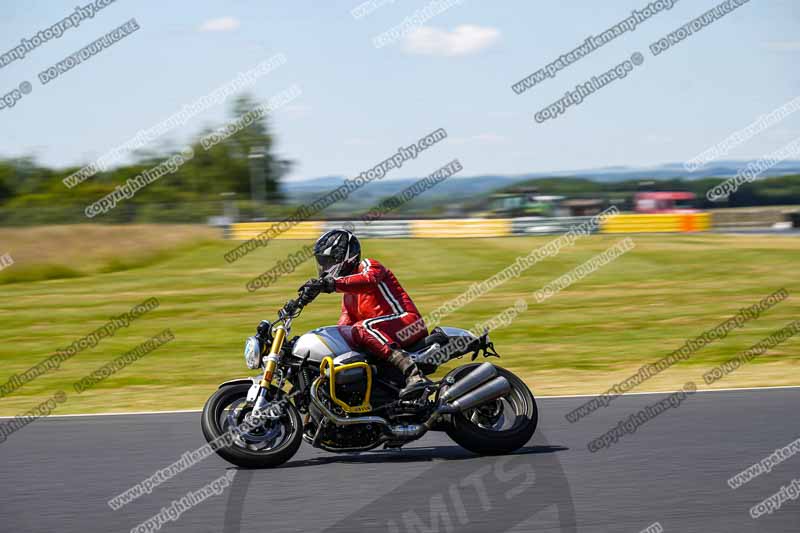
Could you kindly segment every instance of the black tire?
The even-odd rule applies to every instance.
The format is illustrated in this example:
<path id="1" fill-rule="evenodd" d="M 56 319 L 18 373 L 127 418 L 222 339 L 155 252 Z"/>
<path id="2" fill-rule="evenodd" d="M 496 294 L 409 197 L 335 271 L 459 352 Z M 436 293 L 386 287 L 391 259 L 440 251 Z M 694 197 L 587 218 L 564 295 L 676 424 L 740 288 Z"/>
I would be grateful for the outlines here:
<path id="1" fill-rule="evenodd" d="M 286 414 L 288 423 L 291 427 L 291 434 L 275 449 L 264 452 L 252 451 L 233 444 L 230 446 L 217 449 L 216 453 L 229 462 L 240 467 L 251 468 L 265 468 L 278 466 L 289 460 L 297 452 L 302 440 L 302 421 L 299 413 L 291 402 L 286 402 L 283 408 Z M 233 402 L 246 396 L 251 384 L 233 384 L 219 389 L 207 400 L 202 413 L 201 424 L 203 435 L 209 443 L 224 434 L 224 430 L 219 421 L 223 410 Z"/>
<path id="2" fill-rule="evenodd" d="M 519 402 L 522 411 L 511 428 L 504 430 L 491 430 L 482 428 L 475 424 L 463 413 L 451 414 L 451 421 L 446 428 L 446 432 L 450 438 L 465 449 L 481 455 L 498 455 L 510 453 L 526 445 L 532 437 L 538 425 L 538 410 L 534 397 L 525 383 L 511 372 L 496 365 L 497 373 L 508 380 L 512 388 L 510 395 L 514 395 L 515 402 Z M 477 365 L 466 365 L 458 369 L 454 375 L 456 379 L 476 366 Z"/>

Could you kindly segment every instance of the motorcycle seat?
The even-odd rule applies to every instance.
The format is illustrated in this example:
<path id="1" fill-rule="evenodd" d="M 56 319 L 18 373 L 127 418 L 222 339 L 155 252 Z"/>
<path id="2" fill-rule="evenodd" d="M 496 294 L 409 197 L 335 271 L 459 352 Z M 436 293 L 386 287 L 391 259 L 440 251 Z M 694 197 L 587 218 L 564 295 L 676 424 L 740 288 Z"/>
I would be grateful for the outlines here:
<path id="1" fill-rule="evenodd" d="M 440 327 L 435 327 L 431 334 L 411 346 L 406 348 L 407 351 L 412 352 L 420 352 L 435 344 L 439 344 L 439 346 L 444 346 L 449 341 L 449 337 Z"/>

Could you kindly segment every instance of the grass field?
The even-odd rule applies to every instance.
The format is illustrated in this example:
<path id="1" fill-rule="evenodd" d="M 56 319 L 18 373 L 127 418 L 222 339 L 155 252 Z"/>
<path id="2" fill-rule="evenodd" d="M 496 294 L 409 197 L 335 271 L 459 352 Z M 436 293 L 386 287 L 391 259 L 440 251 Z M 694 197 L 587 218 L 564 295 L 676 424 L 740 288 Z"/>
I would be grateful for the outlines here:
<path id="1" fill-rule="evenodd" d="M 280 305 L 295 294 L 296 287 L 315 273 L 311 261 L 269 288 L 250 293 L 244 284 L 305 243 L 277 240 L 230 266 L 222 257 L 235 243 L 219 240 L 206 228 L 162 226 L 118 228 L 75 227 L 0 231 L 0 254 L 10 252 L 16 263 L 0 273 L 0 383 L 25 370 L 149 297 L 158 297 L 160 307 L 62 364 L 61 368 L 40 377 L 0 399 L 0 415 L 16 415 L 31 408 L 61 388 L 69 396 L 56 413 L 67 413 L 199 408 L 221 381 L 252 374 L 244 366 L 241 347 L 260 319 L 272 319 Z M 597 393 L 635 372 L 643 364 L 655 360 L 783 286 L 792 296 L 766 313 L 640 386 L 638 390 L 671 390 L 692 379 L 703 389 L 701 374 L 710 367 L 733 356 L 800 316 L 800 239 L 774 236 L 634 235 L 635 249 L 539 305 L 532 293 L 624 237 L 608 235 L 586 237 L 444 319 L 443 324 L 468 328 L 499 313 L 520 297 L 526 297 L 530 308 L 511 324 L 491 334 L 502 359 L 498 362 L 522 374 L 537 394 Z M 367 254 L 390 266 L 424 313 L 512 263 L 515 258 L 551 241 L 552 236 L 469 240 L 367 240 L 362 244 Z M 716 387 L 800 385 L 800 339 L 791 339 L 717 383 Z M 72 383 L 166 328 L 172 329 L 176 339 L 81 394 L 74 392 Z M 337 295 L 322 295 L 295 323 L 295 334 L 336 321 L 340 303 Z M 70 268 L 80 276 L 36 281 L 33 274 L 56 265 Z"/>
<path id="2" fill-rule="evenodd" d="M 100 225 L 42 226 L 18 229 L 0 228 L 0 254 L 9 253 L 17 265 L 0 271 L 0 284 L 80 277 L 100 273 L 107 273 L 150 265 L 178 255 L 183 251 L 217 239 L 220 232 L 204 226 L 184 225 L 156 226 L 152 225 L 106 226 Z"/>

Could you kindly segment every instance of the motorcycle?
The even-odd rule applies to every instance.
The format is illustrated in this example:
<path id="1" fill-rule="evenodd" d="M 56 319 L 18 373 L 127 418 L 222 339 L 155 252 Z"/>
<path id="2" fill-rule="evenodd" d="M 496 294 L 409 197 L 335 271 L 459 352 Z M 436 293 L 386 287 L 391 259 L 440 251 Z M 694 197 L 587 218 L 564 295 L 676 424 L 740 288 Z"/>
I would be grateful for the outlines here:
<path id="1" fill-rule="evenodd" d="M 232 464 L 243 467 L 275 467 L 289 460 L 297 451 L 303 440 L 312 446 L 330 452 L 364 452 L 382 445 L 386 448 L 399 448 L 422 437 L 429 431 L 442 431 L 463 448 L 482 455 L 506 454 L 519 449 L 530 440 L 537 427 L 538 411 L 533 395 L 525 383 L 511 372 L 489 362 L 475 363 L 477 357 L 499 356 L 485 331 L 481 337 L 461 328 L 437 327 L 426 338 L 406 349 L 425 375 L 433 374 L 444 362 L 471 354 L 472 362 L 453 369 L 440 380 L 409 395 L 399 396 L 405 380 L 399 370 L 381 360 L 372 360 L 353 348 L 350 326 L 326 326 L 289 339 L 293 322 L 314 297 L 301 287 L 296 300 L 290 300 L 279 310 L 277 321 L 260 321 L 255 335 L 247 339 L 244 352 L 247 368 L 264 370 L 259 376 L 223 382 L 203 407 L 201 426 L 204 436 L 220 456 Z"/>

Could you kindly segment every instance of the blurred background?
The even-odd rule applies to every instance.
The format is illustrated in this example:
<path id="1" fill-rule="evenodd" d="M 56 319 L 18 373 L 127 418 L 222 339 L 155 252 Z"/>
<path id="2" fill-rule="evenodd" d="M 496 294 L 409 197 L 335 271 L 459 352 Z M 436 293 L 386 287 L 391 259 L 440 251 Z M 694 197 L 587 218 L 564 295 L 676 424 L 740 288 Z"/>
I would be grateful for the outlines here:
<path id="1" fill-rule="evenodd" d="M 245 374 L 240 349 L 260 319 L 269 319 L 314 271 L 313 260 L 294 266 L 257 291 L 248 290 L 247 282 L 279 266 L 327 229 L 352 223 L 365 252 L 393 270 L 424 314 L 608 207 L 621 211 L 574 244 L 444 318 L 443 325 L 470 328 L 525 298 L 530 309 L 492 334 L 503 364 L 521 373 L 538 394 L 597 393 L 779 289 L 800 290 L 800 151 L 789 151 L 723 200 L 710 201 L 707 192 L 800 138 L 798 9 L 792 1 L 749 2 L 656 56 L 649 46 L 715 6 L 715 1 L 679 2 L 519 95 L 511 86 L 646 6 L 642 1 L 490 4 L 469 1 L 197 2 L 116 1 L 92 3 L 91 15 L 17 57 L 12 50 L 81 10 L 61 0 L 8 5 L 0 22 L 0 121 L 0 381 L 9 379 L 149 297 L 158 297 L 161 307 L 0 401 L 0 413 L 10 415 L 28 408 L 36 397 L 71 383 L 167 327 L 175 333 L 174 341 L 69 402 L 63 412 L 198 408 L 218 382 Z M 650 381 L 648 391 L 674 388 L 749 347 L 797 316 L 800 306 L 793 295 L 758 319 Z M 448 135 L 413 158 L 303 220 L 273 241 L 229 262 L 227 253 L 441 127 Z M 795 385 L 800 353 L 789 341 L 714 386 Z M 644 64 L 541 125 L 533 115 L 636 53 L 643 53 Z M 636 248 L 540 304 L 534 292 L 626 237 L 633 237 Z M 86 208 L 189 148 L 195 155 L 102 213 L 88 218 Z M 337 296 L 322 296 L 295 325 L 296 332 L 335 322 L 340 304 Z M 761 126 L 698 169 L 686 163 L 756 122 Z M 433 185 L 420 182 L 456 158 L 463 169 Z M 112 44 L 82 49 L 128 23 Z M 277 97 L 292 86 L 300 92 L 286 102 Z M 210 147 L 207 136 L 228 127 Z M 417 183 L 417 195 L 401 196 Z"/>

